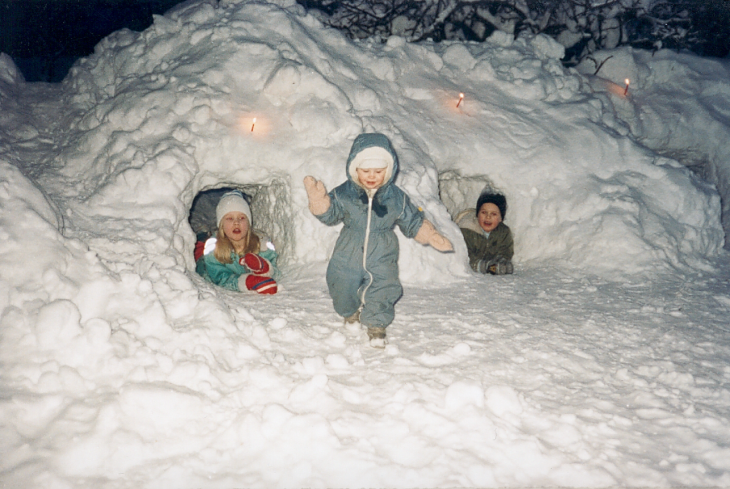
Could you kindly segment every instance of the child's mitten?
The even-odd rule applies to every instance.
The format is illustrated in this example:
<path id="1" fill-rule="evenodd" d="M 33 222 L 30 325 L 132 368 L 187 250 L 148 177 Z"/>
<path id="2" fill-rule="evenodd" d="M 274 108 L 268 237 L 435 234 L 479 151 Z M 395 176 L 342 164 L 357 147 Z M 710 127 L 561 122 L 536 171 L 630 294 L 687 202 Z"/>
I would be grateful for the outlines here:
<path id="1" fill-rule="evenodd" d="M 505 258 L 500 256 L 488 267 L 488 272 L 494 275 L 512 274 L 514 269 L 511 262 Z"/>
<path id="2" fill-rule="evenodd" d="M 419 230 L 414 239 L 421 244 L 427 244 L 439 251 L 444 252 L 453 251 L 453 247 L 450 241 L 438 232 L 430 221 L 424 220 Z"/>
<path id="3" fill-rule="evenodd" d="M 252 253 L 247 253 L 239 259 L 239 264 L 248 268 L 253 274 L 260 275 L 267 275 L 271 271 L 271 267 L 269 262 L 264 258 L 256 254 Z"/>
<path id="4" fill-rule="evenodd" d="M 238 280 L 239 290 L 249 290 L 261 294 L 265 294 L 272 295 L 277 293 L 278 289 L 276 281 L 272 278 L 259 275 L 247 274 L 240 276 Z"/>
<path id="5" fill-rule="evenodd" d="M 194 259 L 196 262 L 204 255 L 205 241 L 198 241 L 195 243 L 194 250 Z"/>
<path id="6" fill-rule="evenodd" d="M 324 184 L 311 176 L 306 176 L 304 179 L 304 185 L 307 192 L 309 203 L 309 208 L 313 215 L 317 216 L 325 213 L 329 208 L 331 203 Z"/>
<path id="7" fill-rule="evenodd" d="M 478 262 L 477 269 L 480 273 L 497 275 L 512 274 L 514 269 L 512 263 L 501 255 L 490 260 L 483 259 Z"/>

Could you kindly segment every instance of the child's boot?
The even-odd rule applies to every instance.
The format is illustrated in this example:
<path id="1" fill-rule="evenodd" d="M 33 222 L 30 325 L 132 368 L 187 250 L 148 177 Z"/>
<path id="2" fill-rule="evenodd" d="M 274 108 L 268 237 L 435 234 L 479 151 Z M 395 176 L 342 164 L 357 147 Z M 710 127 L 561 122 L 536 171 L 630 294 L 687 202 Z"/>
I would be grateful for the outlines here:
<path id="1" fill-rule="evenodd" d="M 347 330 L 354 333 L 359 332 L 361 327 L 360 320 L 360 311 L 358 310 L 350 316 L 344 318 L 344 325 Z"/>
<path id="2" fill-rule="evenodd" d="M 367 331 L 371 347 L 378 348 L 384 348 L 387 343 L 385 327 L 368 327 Z"/>
<path id="3" fill-rule="evenodd" d="M 357 310 L 355 313 L 349 316 L 344 318 L 344 321 L 345 325 L 349 324 L 358 323 L 360 320 L 360 310 Z"/>

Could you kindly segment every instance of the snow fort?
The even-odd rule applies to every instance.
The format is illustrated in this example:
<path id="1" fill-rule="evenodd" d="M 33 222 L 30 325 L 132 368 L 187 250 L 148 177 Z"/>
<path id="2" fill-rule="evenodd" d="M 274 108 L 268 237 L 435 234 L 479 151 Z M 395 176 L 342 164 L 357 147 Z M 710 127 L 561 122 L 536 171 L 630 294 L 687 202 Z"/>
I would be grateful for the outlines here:
<path id="1" fill-rule="evenodd" d="M 401 38 L 356 42 L 325 26 L 293 1 L 189 0 L 160 17 L 145 32 L 118 31 L 100 42 L 91 56 L 78 61 L 62 84 L 26 83 L 8 55 L 0 58 L 0 487 L 144 488 L 149 487 L 626 487 L 730 487 L 728 408 L 728 264 L 722 241 L 730 226 L 730 63 L 661 51 L 596 53 L 596 63 L 568 70 L 562 66 L 563 47 L 546 36 L 514 37 L 497 31 L 485 43 L 407 43 Z M 383 132 L 393 144 L 401 166 L 396 182 L 454 244 L 455 252 L 444 254 L 399 235 L 402 295 L 385 350 L 364 347 L 364 328 L 344 323 L 333 309 L 324 274 L 340 228 L 325 226 L 310 214 L 303 178 L 312 174 L 331 190 L 345 180 L 345 162 L 354 139 L 363 132 Z M 254 224 L 274 240 L 283 277 L 276 295 L 241 294 L 208 283 L 194 272 L 195 233 L 209 230 L 217 197 L 231 187 L 249 196 Z M 472 274 L 455 215 L 472 208 L 485 187 L 503 192 L 508 205 L 505 222 L 515 235 L 515 274 L 497 277 Z M 627 95 L 622 80 L 633 79 Z"/>
<path id="2" fill-rule="evenodd" d="M 599 90 L 589 77 L 562 67 L 563 47 L 546 36 L 512 38 L 498 31 L 485 44 L 441 43 L 408 44 L 396 36 L 384 42 L 347 40 L 341 33 L 324 27 L 293 2 L 187 2 L 154 20 L 154 25 L 142 33 L 120 30 L 100 42 L 93 55 L 79 61 L 62 84 L 57 120 L 47 122 L 64 136 L 49 160 L 27 169 L 57 206 L 68 236 L 80 238 L 104 258 L 126 256 L 130 266 L 141 257 L 169 269 L 192 271 L 194 239 L 189 213 L 198 194 L 231 187 L 243 189 L 253 200 L 255 227 L 263 229 L 275 240 L 283 266 L 291 269 L 326 261 L 339 230 L 318 225 L 308 211 L 302 177 L 312 174 L 332 189 L 345 179 L 344 162 L 353 139 L 362 132 L 382 132 L 392 140 L 401 164 L 397 182 L 455 244 L 456 252 L 446 256 L 402 238 L 401 275 L 404 282 L 450 281 L 468 274 L 465 247 L 452 217 L 473 205 L 484 187 L 505 193 L 510 209 L 507 222 L 514 232 L 518 268 L 552 261 L 607 274 L 705 266 L 703 259 L 714 256 L 724 244 L 718 191 L 682 165 L 635 142 L 624 119 L 628 100 L 619 91 Z M 11 65 L 5 69 L 5 90 L 19 90 Z"/>

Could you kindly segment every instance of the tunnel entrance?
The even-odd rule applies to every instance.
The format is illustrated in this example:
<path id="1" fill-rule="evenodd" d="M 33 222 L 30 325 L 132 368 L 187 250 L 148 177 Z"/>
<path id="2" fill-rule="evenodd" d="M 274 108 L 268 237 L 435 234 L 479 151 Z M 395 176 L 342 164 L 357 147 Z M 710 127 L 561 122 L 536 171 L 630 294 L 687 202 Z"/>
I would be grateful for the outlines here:
<path id="1" fill-rule="evenodd" d="M 441 200 L 447 209 L 453 220 L 462 211 L 466 209 L 474 209 L 480 194 L 485 191 L 490 191 L 499 192 L 495 187 L 493 183 L 487 176 L 483 175 L 463 176 L 458 172 L 449 170 L 439 173 L 439 195 Z"/>
<path id="2" fill-rule="evenodd" d="M 276 180 L 268 184 L 251 184 L 241 185 L 233 183 L 223 182 L 218 186 L 205 188 L 198 193 L 193 200 L 189 214 L 188 221 L 198 241 L 203 240 L 210 236 L 214 237 L 217 231 L 216 214 L 216 207 L 222 195 L 231 190 L 239 190 L 243 193 L 250 206 L 251 210 L 254 230 L 269 237 L 274 244 L 279 257 L 278 264 L 284 264 L 292 254 L 294 233 L 292 218 L 290 214 L 289 189 L 285 182 Z"/>
<path id="3" fill-rule="evenodd" d="M 720 198 L 721 204 L 721 221 L 725 236 L 724 239 L 724 248 L 730 250 L 730 174 L 722 169 L 715 161 L 702 151 L 691 149 L 661 149 L 653 148 L 654 151 L 661 156 L 672 159 L 677 161 L 687 168 L 704 181 L 715 186 Z"/>

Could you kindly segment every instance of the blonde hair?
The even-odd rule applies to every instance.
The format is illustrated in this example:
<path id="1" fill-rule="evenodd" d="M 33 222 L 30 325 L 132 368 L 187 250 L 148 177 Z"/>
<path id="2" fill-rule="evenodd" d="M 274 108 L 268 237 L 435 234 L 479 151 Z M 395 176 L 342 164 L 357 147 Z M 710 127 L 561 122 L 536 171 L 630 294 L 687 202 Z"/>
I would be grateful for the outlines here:
<path id="1" fill-rule="evenodd" d="M 216 241 L 216 245 L 213 253 L 215 257 L 220 263 L 225 264 L 232 263 L 231 256 L 231 252 L 235 250 L 232 243 L 225 234 L 222 221 L 217 232 Z M 254 253 L 258 254 L 260 250 L 260 240 L 257 234 L 253 232 L 250 226 L 249 227 L 246 236 L 243 254 L 250 253 Z"/>

